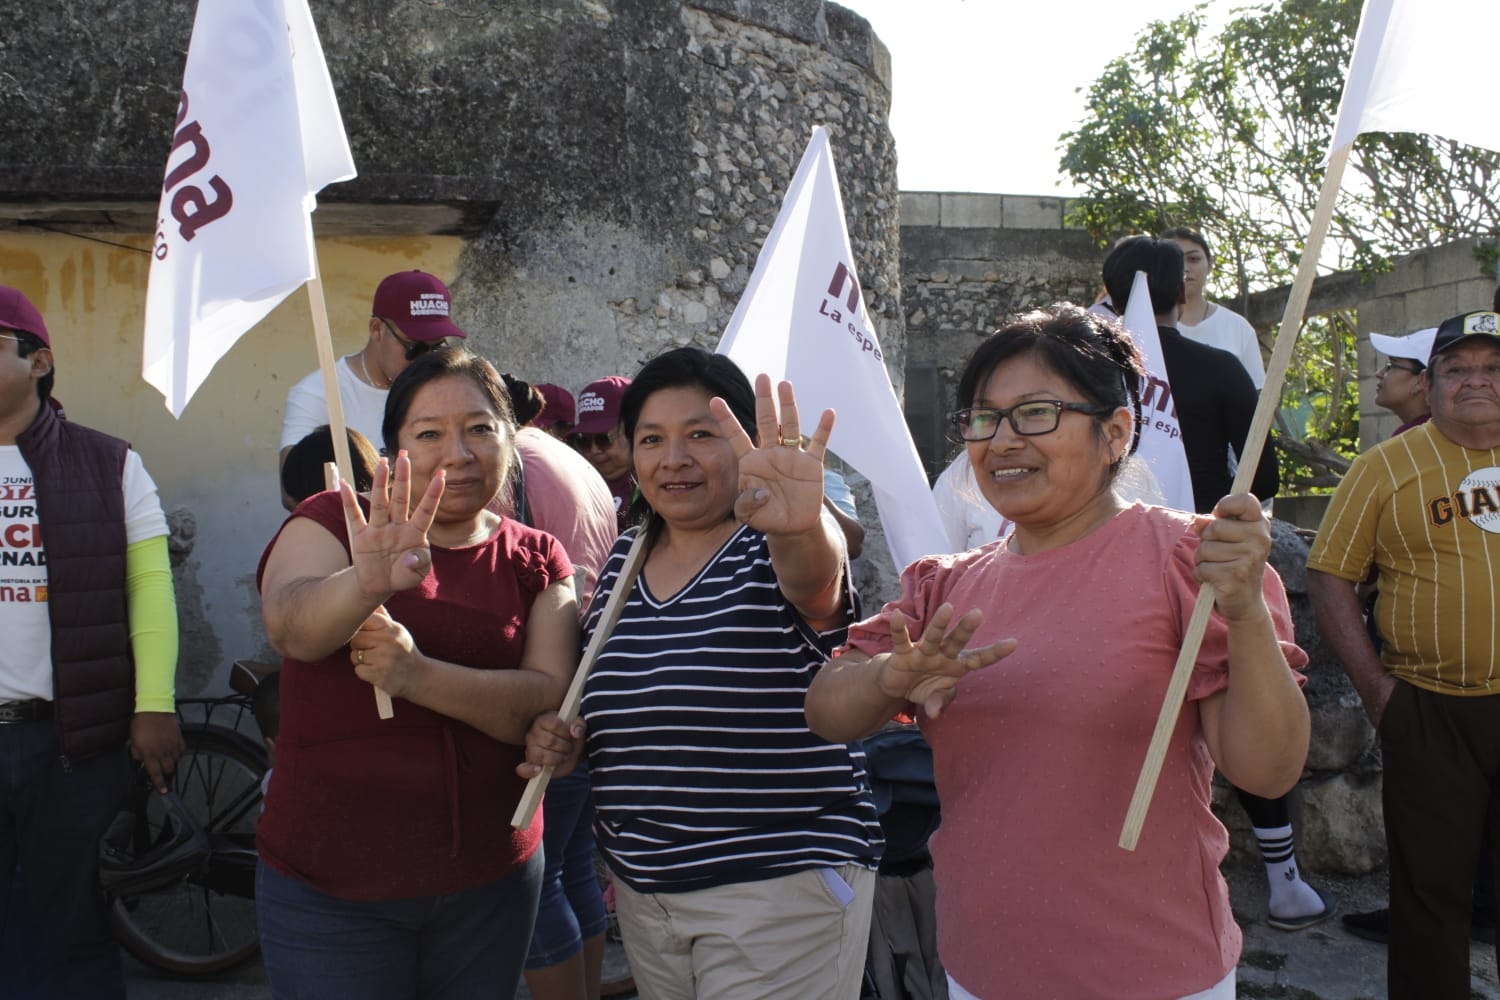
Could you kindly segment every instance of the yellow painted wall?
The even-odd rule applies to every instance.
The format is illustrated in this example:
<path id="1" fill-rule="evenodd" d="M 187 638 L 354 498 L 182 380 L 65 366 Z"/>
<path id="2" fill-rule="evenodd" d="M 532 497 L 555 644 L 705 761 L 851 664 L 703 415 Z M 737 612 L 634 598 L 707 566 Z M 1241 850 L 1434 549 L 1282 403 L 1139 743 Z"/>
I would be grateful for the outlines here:
<path id="1" fill-rule="evenodd" d="M 144 312 L 150 259 L 145 238 L 105 236 L 115 247 L 73 235 L 0 233 L 0 283 L 21 289 L 42 312 L 52 338 L 57 370 L 54 396 L 64 403 L 70 419 L 131 440 L 158 485 L 165 510 L 188 509 L 198 524 L 192 551 L 178 583 L 184 643 L 178 688 L 186 693 L 221 684 L 230 659 L 271 657 L 260 626 L 253 576 L 259 554 L 282 520 L 277 475 L 280 426 L 287 388 L 317 366 L 307 293 L 295 292 L 230 350 L 192 399 L 180 420 L 173 420 L 156 389 L 140 378 Z M 317 241 L 336 356 L 356 351 L 364 344 L 371 300 L 379 279 L 396 270 L 419 268 L 451 281 L 464 241 L 453 237 L 338 237 Z"/>

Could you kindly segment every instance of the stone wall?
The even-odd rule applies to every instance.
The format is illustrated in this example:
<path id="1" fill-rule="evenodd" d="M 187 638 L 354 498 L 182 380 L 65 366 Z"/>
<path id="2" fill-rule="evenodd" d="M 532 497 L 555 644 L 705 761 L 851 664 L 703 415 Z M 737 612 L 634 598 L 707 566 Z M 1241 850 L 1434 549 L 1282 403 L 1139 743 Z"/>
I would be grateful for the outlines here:
<path id="1" fill-rule="evenodd" d="M 1304 689 L 1311 716 L 1311 740 L 1303 777 L 1290 797 L 1299 864 L 1308 871 L 1361 874 L 1376 870 L 1386 863 L 1386 850 L 1380 800 L 1380 763 L 1378 745 L 1357 696 L 1337 660 L 1320 639 L 1306 593 L 1306 561 L 1311 535 L 1279 520 L 1274 522 L 1271 561 L 1286 586 L 1298 643 L 1309 655 Z M 1215 809 L 1231 832 L 1231 852 L 1243 861 L 1259 860 L 1259 850 L 1247 817 L 1223 777 L 1215 777 Z"/>
<path id="2" fill-rule="evenodd" d="M 889 103 L 889 56 L 863 20 L 830 3 L 618 4 L 610 21 L 590 22 L 586 30 L 600 37 L 593 75 L 566 102 L 610 108 L 590 134 L 620 142 L 586 167 L 588 180 L 541 185 L 546 170 L 528 170 L 534 188 L 505 195 L 490 223 L 465 255 L 456 288 L 464 321 L 514 368 L 575 387 L 598 375 L 630 371 L 665 347 L 689 343 L 714 346 L 743 290 L 814 124 L 828 126 L 849 218 L 851 237 L 870 313 L 888 354 L 899 359 L 904 349 L 898 274 L 894 146 L 886 123 Z M 542 129 L 536 129 L 540 161 L 569 155 Z"/>
<path id="3" fill-rule="evenodd" d="M 690 4 L 644 0 L 561 0 L 543 5 L 498 5 L 485 1 L 323 0 L 313 10 L 360 176 L 323 192 L 322 203 L 365 206 L 342 217 L 347 233 L 380 229 L 386 208 L 436 204 L 450 211 L 401 221 L 474 238 L 452 279 L 458 320 L 505 368 L 575 388 L 599 375 L 630 371 L 662 348 L 689 342 L 715 344 L 746 281 L 814 124 L 827 126 L 837 162 L 856 260 L 871 317 L 887 356 L 899 360 L 905 350 L 900 298 L 894 143 L 889 131 L 890 56 L 863 18 L 824 0 L 699 0 Z M 0 0 L 0 20 L 28 27 L 0 38 L 0 117 L 10 128 L 0 162 L 0 224 L 25 210 L 31 224 L 85 219 L 97 229 L 147 229 L 154 211 L 193 13 L 191 0 L 119 5 L 103 0 L 69 0 L 40 11 L 20 0 Z"/>
<path id="4" fill-rule="evenodd" d="M 1384 361 L 1369 344 L 1370 332 L 1399 335 L 1434 326 L 1454 314 L 1491 307 L 1496 287 L 1496 275 L 1486 272 L 1477 255 L 1482 240 L 1466 239 L 1409 255 L 1395 262 L 1390 270 L 1367 279 L 1349 272 L 1318 277 L 1309 298 L 1308 316 L 1339 309 L 1355 310 L 1356 318 L 1361 451 L 1389 437 L 1399 422 L 1393 414 L 1374 405 L 1375 372 Z M 1272 344 L 1290 291 L 1284 287 L 1250 296 L 1245 315 L 1261 332 L 1263 343 Z"/>
<path id="5" fill-rule="evenodd" d="M 1063 227 L 1067 205 L 1064 199 L 1032 196 L 903 192 L 901 196 L 901 273 L 908 345 L 906 361 L 911 385 L 906 398 L 908 419 L 929 474 L 935 477 L 957 448 L 946 440 L 945 415 L 959 406 L 953 396 L 959 373 L 973 349 L 1012 314 L 1063 300 L 1087 304 L 1094 300 L 1103 253 L 1084 231 Z"/>

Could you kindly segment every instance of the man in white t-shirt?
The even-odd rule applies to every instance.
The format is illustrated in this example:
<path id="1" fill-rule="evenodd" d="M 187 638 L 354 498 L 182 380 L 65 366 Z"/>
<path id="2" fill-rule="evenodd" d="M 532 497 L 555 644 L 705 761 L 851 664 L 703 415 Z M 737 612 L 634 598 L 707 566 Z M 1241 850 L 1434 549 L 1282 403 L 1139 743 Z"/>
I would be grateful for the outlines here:
<path id="1" fill-rule="evenodd" d="M 383 444 L 382 429 L 386 398 L 392 381 L 413 359 L 430 350 L 467 337 L 450 319 L 451 297 L 445 284 L 434 276 L 416 269 L 388 275 L 376 289 L 368 330 L 368 340 L 359 352 L 342 357 L 335 366 L 346 427 L 359 431 L 379 448 Z M 284 463 L 288 451 L 313 430 L 330 422 L 322 372 L 318 369 L 299 381 L 288 392 L 280 446 L 280 461 Z M 290 511 L 296 504 L 283 492 L 282 505 Z"/>
<path id="2" fill-rule="evenodd" d="M 164 514 L 154 484 L 129 443 L 64 419 L 50 397 L 55 372 L 52 340 L 38 311 L 19 290 L 0 286 L 0 638 L 0 931 L 25 924 L 37 930 L 48 979 L 45 996 L 125 999 L 121 959 L 98 888 L 97 861 L 100 838 L 127 798 L 130 755 L 142 763 L 153 784 L 161 791 L 183 748 L 173 691 L 179 638 Z M 18 867 L 23 874 L 25 913 L 12 913 L 12 878 Z"/>
<path id="3" fill-rule="evenodd" d="M 1179 332 L 1190 340 L 1228 352 L 1239 360 L 1258 390 L 1264 385 L 1265 370 L 1257 334 L 1249 322 L 1237 313 L 1206 298 L 1206 282 L 1215 261 L 1203 234 L 1187 228 L 1175 228 L 1164 233 L 1161 238 L 1175 241 L 1183 251 L 1185 267 L 1184 299 L 1176 325 Z"/>

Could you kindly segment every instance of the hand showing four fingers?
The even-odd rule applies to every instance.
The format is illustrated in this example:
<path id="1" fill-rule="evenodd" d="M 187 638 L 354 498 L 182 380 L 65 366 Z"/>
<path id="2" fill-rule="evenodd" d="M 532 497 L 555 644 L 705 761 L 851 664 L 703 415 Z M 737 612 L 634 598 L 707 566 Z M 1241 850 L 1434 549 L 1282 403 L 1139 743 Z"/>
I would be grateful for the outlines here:
<path id="1" fill-rule="evenodd" d="M 883 695 L 920 705 L 929 718 L 937 718 L 955 696 L 958 682 L 970 672 L 993 664 L 1014 651 L 1017 645 L 1016 639 L 1003 639 L 989 645 L 973 649 L 964 648 L 982 621 L 982 611 L 974 608 L 956 619 L 953 607 L 945 603 L 939 607 L 917 642 L 911 640 L 904 615 L 893 610 L 890 620 L 892 648 L 878 668 L 877 683 Z"/>
<path id="2" fill-rule="evenodd" d="M 770 378 L 762 373 L 755 380 L 757 443 L 752 441 L 721 398 L 711 399 L 710 408 L 739 462 L 739 493 L 735 505 L 735 515 L 740 521 L 767 534 L 798 534 L 811 530 L 821 519 L 823 492 L 823 459 L 834 422 L 833 410 L 825 410 L 806 447 L 802 447 L 800 420 L 792 384 L 783 380 L 777 388 L 780 405 L 779 420 Z"/>
<path id="3" fill-rule="evenodd" d="M 427 533 L 434 519 L 444 486 L 444 476 L 441 471 L 434 475 L 415 509 L 410 509 L 411 489 L 410 462 L 404 450 L 396 458 L 394 475 L 386 458 L 381 459 L 375 471 L 370 498 L 370 513 L 367 520 L 360 508 L 351 485 L 341 480 L 339 487 L 350 531 L 351 561 L 363 592 L 372 595 L 385 595 L 414 587 L 426 576 L 432 560 Z"/>

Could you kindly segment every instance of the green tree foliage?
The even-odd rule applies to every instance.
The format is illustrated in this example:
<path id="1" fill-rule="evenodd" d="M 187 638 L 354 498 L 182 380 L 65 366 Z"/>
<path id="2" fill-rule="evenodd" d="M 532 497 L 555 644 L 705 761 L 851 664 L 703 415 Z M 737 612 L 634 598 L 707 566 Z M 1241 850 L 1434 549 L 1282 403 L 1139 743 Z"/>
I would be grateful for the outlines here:
<path id="1" fill-rule="evenodd" d="M 1298 356 L 1287 374 L 1276 419 L 1275 434 L 1279 445 L 1278 458 L 1284 494 L 1302 494 L 1329 491 L 1338 484 L 1356 450 L 1359 424 L 1354 315 L 1347 311 L 1337 311 L 1307 318 L 1298 342 Z"/>
<path id="2" fill-rule="evenodd" d="M 1108 63 L 1088 90 L 1085 120 L 1062 138 L 1062 170 L 1086 191 L 1070 215 L 1102 240 L 1133 232 L 1155 233 L 1177 225 L 1202 229 L 1215 244 L 1215 296 L 1234 305 L 1253 291 L 1287 283 L 1296 269 L 1314 210 L 1361 7 L 1355 0 L 1265 0 L 1234 11 L 1216 30 L 1207 5 L 1146 27 L 1130 52 Z M 1400 254 L 1466 237 L 1494 235 L 1500 225 L 1500 155 L 1431 136 L 1376 133 L 1356 139 L 1320 262 L 1325 269 L 1375 271 Z M 1342 343 L 1299 343 L 1278 423 L 1292 489 L 1324 484 L 1356 447 L 1352 325 L 1330 317 L 1322 326 Z M 1454 100 L 1485 101 L 1482 91 L 1455 80 Z M 1304 460 L 1320 454 L 1333 464 Z"/>
<path id="3" fill-rule="evenodd" d="M 1062 169 L 1087 192 L 1074 211 L 1074 220 L 1102 237 L 1190 224 L 1216 237 L 1220 288 L 1236 297 L 1283 282 L 1294 272 L 1311 221 L 1361 6 L 1349 0 L 1284 0 L 1239 9 L 1218 31 L 1210 31 L 1207 5 L 1144 29 L 1132 51 L 1110 62 L 1088 90 L 1085 121 L 1063 137 Z M 1378 269 L 1393 256 L 1458 238 L 1494 234 L 1500 219 L 1500 155 L 1431 136 L 1373 133 L 1357 138 L 1328 234 L 1323 263 L 1334 269 Z M 1484 101 L 1483 95 L 1455 81 L 1454 99 Z"/>

